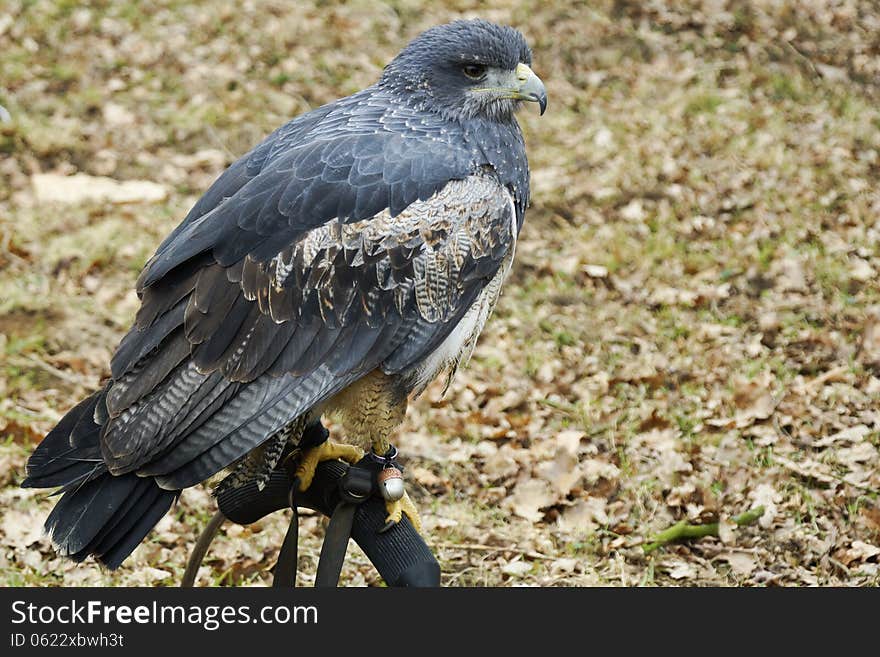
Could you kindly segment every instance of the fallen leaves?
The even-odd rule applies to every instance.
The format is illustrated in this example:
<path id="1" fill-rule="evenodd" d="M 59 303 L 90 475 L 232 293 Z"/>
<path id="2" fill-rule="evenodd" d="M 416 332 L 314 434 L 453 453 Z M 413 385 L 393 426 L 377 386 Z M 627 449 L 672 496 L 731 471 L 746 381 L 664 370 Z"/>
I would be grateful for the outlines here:
<path id="1" fill-rule="evenodd" d="M 534 53 L 563 104 L 538 121 L 522 116 L 532 169 L 532 200 L 509 283 L 473 357 L 444 398 L 438 385 L 414 403 L 398 440 L 409 483 L 450 585 L 705 584 L 786 585 L 877 584 L 880 462 L 880 298 L 877 287 L 880 199 L 875 186 L 878 157 L 876 79 L 875 30 L 853 28 L 850 3 L 750 4 L 742 30 L 730 13 L 657 2 L 571 8 L 535 7 L 523 24 L 527 32 L 555 34 Z M 348 91 L 371 84 L 403 39 L 419 27 L 403 15 L 309 2 L 268 14 L 221 2 L 216 10 L 237 12 L 226 31 L 202 29 L 217 17 L 199 8 L 138 11 L 138 24 L 91 9 L 73 11 L 68 44 L 43 43 L 40 21 L 63 19 L 13 10 L 0 18 L 0 32 L 11 36 L 12 56 L 33 64 L 11 74 L 0 122 L 0 338 L 0 436 L 14 436 L 0 451 L 2 580 L 41 584 L 171 584 L 212 502 L 206 491 L 191 490 L 125 568 L 110 577 L 90 563 L 75 567 L 55 557 L 47 542 L 21 528 L 39 528 L 52 501 L 17 490 L 27 447 L 105 375 L 107 360 L 139 304 L 131 284 L 144 261 L 222 170 L 288 117 Z M 266 584 L 286 525 L 281 513 L 257 527 L 227 528 L 210 553 L 200 583 Z M 640 547 L 647 537 L 678 522 L 717 523 L 719 536 L 678 543 L 645 558 Z M 301 583 L 309 584 L 324 531 L 320 517 L 302 517 Z M 353 546 L 343 578 L 352 585 L 376 585 L 373 569 Z M 766 509 L 757 526 L 733 527 L 731 514 L 760 505 Z M 443 6 L 423 4 L 419 20 L 427 26 L 453 16 Z M 376 33 L 387 34 L 368 58 L 355 46 Z M 777 46 L 786 29 L 803 56 Z M 877 25 L 877 11 L 859 8 L 863 26 Z M 307 71 L 302 61 L 321 61 L 322 71 Z M 121 66 L 93 66 L 95 57 Z"/>
<path id="2" fill-rule="evenodd" d="M 17 509 L 13 508 L 6 510 L 0 523 L 0 542 L 7 547 L 18 548 L 30 548 L 43 538 L 42 523 L 35 523 L 30 515 Z"/>
<path id="3" fill-rule="evenodd" d="M 748 577 L 757 569 L 758 565 L 757 557 L 752 554 L 741 552 L 730 552 L 718 555 L 718 559 L 724 561 L 730 565 L 732 571 L 738 575 L 744 577 Z"/>
<path id="4" fill-rule="evenodd" d="M 539 522 L 543 517 L 541 510 L 556 502 L 557 498 L 549 484 L 545 481 L 538 479 L 526 479 L 517 483 L 507 501 L 507 506 L 517 515 L 533 522 Z"/>
<path id="5" fill-rule="evenodd" d="M 607 524 L 609 520 L 606 509 L 608 501 L 604 498 L 591 496 L 577 500 L 562 511 L 557 522 L 558 527 L 563 531 L 574 535 L 585 536 L 594 532 L 599 526 Z"/>
<path id="6" fill-rule="evenodd" d="M 664 563 L 664 565 L 668 570 L 668 575 L 674 580 L 692 579 L 696 577 L 697 571 L 695 567 L 692 563 L 682 560 L 670 560 Z"/>
<path id="7" fill-rule="evenodd" d="M 72 175 L 66 175 L 50 173 L 42 173 L 31 176 L 31 184 L 36 200 L 40 203 L 81 204 L 79 203 L 105 201 L 117 204 L 136 203 L 155 203 L 165 200 L 168 196 L 168 191 L 165 186 L 149 181 L 137 180 L 118 181 L 110 178 L 79 173 Z"/>
<path id="8" fill-rule="evenodd" d="M 864 283 L 874 280 L 876 276 L 876 272 L 869 262 L 859 257 L 851 257 L 850 262 L 849 275 L 851 279 Z"/>
<path id="9" fill-rule="evenodd" d="M 771 276 L 775 277 L 775 288 L 781 292 L 804 292 L 808 291 L 808 284 L 806 270 L 806 258 L 794 254 L 790 254 L 785 257 L 774 261 L 770 271 Z"/>
<path id="10" fill-rule="evenodd" d="M 706 424 L 718 428 L 730 428 L 745 429 L 760 421 L 770 418 L 782 398 L 770 388 L 775 380 L 769 371 L 764 371 L 757 377 L 753 379 L 739 379 L 734 384 L 733 402 L 737 410 L 732 417 L 706 419 Z"/>
<path id="11" fill-rule="evenodd" d="M 531 563 L 519 560 L 514 560 L 502 566 L 501 571 L 502 573 L 516 577 L 522 577 L 533 570 L 533 566 Z"/>
<path id="12" fill-rule="evenodd" d="M 774 525 L 778 511 L 777 503 L 783 501 L 783 496 L 776 490 L 772 484 L 766 483 L 760 483 L 755 487 L 750 496 L 753 502 L 753 507 L 764 507 L 764 513 L 758 521 L 760 526 L 767 529 Z"/>
<path id="13" fill-rule="evenodd" d="M 880 306 L 872 306 L 866 310 L 866 315 L 863 327 L 861 340 L 858 358 L 860 362 L 876 371 L 880 371 Z"/>
<path id="14" fill-rule="evenodd" d="M 0 435 L 8 436 L 17 442 L 24 444 L 30 444 L 40 440 L 44 435 L 30 422 L 25 423 L 9 417 L 2 417 L 0 420 Z"/>
<path id="15" fill-rule="evenodd" d="M 581 480 L 583 474 L 579 471 L 577 455 L 565 449 L 559 449 L 553 461 L 544 461 L 536 467 L 537 474 L 547 482 L 558 497 L 563 498 L 569 494 L 574 486 Z"/>
<path id="16" fill-rule="evenodd" d="M 837 479 L 831 473 L 829 468 L 816 460 L 808 458 L 797 462 L 777 454 L 774 458 L 775 462 L 802 478 L 808 482 L 826 487 L 833 485 Z"/>
<path id="17" fill-rule="evenodd" d="M 596 484 L 603 479 L 610 481 L 618 480 L 621 475 L 620 469 L 612 463 L 597 459 L 586 459 L 580 463 L 579 468 L 587 485 L 592 486 Z"/>
<path id="18" fill-rule="evenodd" d="M 847 567 L 872 560 L 876 561 L 876 557 L 880 556 L 880 547 L 858 540 L 853 540 L 849 548 L 839 552 L 837 555 L 838 560 Z"/>
<path id="19" fill-rule="evenodd" d="M 841 443 L 849 443 L 860 442 L 873 431 L 864 424 L 859 424 L 847 428 L 820 439 L 813 442 L 813 446 L 819 448 L 829 447 Z"/>
<path id="20" fill-rule="evenodd" d="M 564 499 L 580 481 L 584 474 L 580 466 L 578 457 L 580 441 L 583 436 L 583 432 L 571 430 L 557 433 L 556 440 L 558 446 L 553 460 L 540 462 L 536 468 L 536 473 L 549 484 L 559 499 Z"/>

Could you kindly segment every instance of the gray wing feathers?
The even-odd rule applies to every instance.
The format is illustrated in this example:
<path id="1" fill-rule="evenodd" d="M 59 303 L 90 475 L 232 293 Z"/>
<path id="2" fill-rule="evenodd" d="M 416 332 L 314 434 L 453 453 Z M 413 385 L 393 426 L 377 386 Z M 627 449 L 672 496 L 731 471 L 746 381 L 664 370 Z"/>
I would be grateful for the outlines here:
<path id="1" fill-rule="evenodd" d="M 387 210 L 368 220 L 344 224 L 334 220 L 305 232 L 266 263 L 246 257 L 227 266 L 196 252 L 199 269 L 187 261 L 145 290 L 144 299 L 151 307 L 142 314 L 153 322 L 134 329 L 121 345 L 107 399 L 111 421 L 104 426 L 101 449 L 112 473 L 132 472 L 157 478 L 161 486 L 174 490 L 201 481 L 247 453 L 278 429 L 377 366 L 390 373 L 412 369 L 448 336 L 512 252 L 516 225 L 509 193 L 492 176 L 480 174 L 449 182 L 441 191 L 393 216 Z M 190 230 L 204 229 L 198 219 L 190 224 Z"/>
<path id="2" fill-rule="evenodd" d="M 157 476 L 157 481 L 162 488 L 173 490 L 191 486 L 204 480 L 242 457 L 290 422 L 294 418 L 298 417 L 315 404 L 313 400 L 328 398 L 349 384 L 354 377 L 338 378 L 323 369 L 300 381 L 285 394 L 278 394 L 262 406 L 260 413 L 246 412 L 247 420 L 243 422 L 220 420 L 216 423 L 216 428 L 225 432 L 217 439 L 213 422 L 205 424 L 205 431 L 193 435 L 192 446 L 206 446 L 206 448 L 170 472 Z"/>

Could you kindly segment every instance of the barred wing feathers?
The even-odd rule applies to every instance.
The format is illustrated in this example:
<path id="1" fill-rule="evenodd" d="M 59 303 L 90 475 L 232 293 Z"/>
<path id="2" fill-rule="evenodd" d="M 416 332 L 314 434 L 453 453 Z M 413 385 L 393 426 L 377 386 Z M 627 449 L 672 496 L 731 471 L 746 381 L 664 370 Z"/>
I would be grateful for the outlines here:
<path id="1" fill-rule="evenodd" d="M 345 222 L 335 217 L 310 228 L 298 227 L 270 258 L 261 258 L 251 247 L 207 242 L 173 257 L 169 269 L 158 252 L 161 275 L 145 268 L 143 302 L 136 326 L 122 342 L 112 362 L 113 380 L 106 396 L 107 421 L 101 442 L 104 459 L 113 474 L 129 472 L 155 476 L 162 487 L 175 490 L 198 483 L 247 453 L 283 425 L 379 366 L 389 374 L 409 375 L 442 343 L 511 256 L 517 223 L 510 192 L 489 173 L 481 172 L 448 182 L 425 199 L 417 199 L 395 213 L 388 207 L 367 218 Z M 188 225 L 197 227 L 223 221 L 223 209 L 234 197 Z M 254 228 L 275 210 L 254 207 Z M 276 208 L 276 194 L 266 194 L 264 202 Z M 186 228 L 167 249 L 174 251 Z M 217 240 L 227 239 L 220 225 Z M 280 238 L 273 234 L 264 237 L 274 243 Z"/>

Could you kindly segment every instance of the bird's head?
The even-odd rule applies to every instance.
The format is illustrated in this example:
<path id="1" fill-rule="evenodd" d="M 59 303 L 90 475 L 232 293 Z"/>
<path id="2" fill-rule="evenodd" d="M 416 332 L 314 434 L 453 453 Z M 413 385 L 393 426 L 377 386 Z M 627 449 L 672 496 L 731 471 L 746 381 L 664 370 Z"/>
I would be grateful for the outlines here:
<path id="1" fill-rule="evenodd" d="M 381 84 L 405 93 L 414 98 L 426 109 L 440 113 L 448 118 L 460 120 L 483 118 L 498 121 L 510 120 L 522 101 L 538 103 L 542 115 L 547 105 L 546 90 L 541 80 L 531 69 L 531 51 L 523 35 L 513 28 L 476 19 L 457 21 L 429 29 L 411 41 L 385 69 Z"/>

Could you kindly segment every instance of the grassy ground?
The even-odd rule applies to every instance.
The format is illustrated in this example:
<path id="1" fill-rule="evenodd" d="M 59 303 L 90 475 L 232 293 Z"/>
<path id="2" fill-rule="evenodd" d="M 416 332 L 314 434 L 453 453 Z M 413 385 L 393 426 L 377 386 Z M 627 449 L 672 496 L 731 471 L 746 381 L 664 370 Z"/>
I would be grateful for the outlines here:
<path id="1" fill-rule="evenodd" d="M 403 44 L 422 29 L 454 17 L 480 15 L 519 26 L 534 45 L 534 68 L 546 82 L 551 102 L 546 116 L 522 113 L 535 188 L 512 277 L 471 363 L 444 398 L 436 386 L 414 405 L 398 443 L 407 459 L 411 492 L 419 503 L 448 585 L 878 585 L 880 561 L 880 292 L 877 276 L 880 229 L 880 11 L 863 2 L 599 2 L 551 6 L 540 1 L 500 2 L 483 11 L 477 3 L 367 2 L 83 2 L 11 0 L 0 17 L 0 102 L 13 116 L 0 132 L 0 584 L 172 584 L 181 574 L 187 551 L 212 508 L 208 490 L 192 489 L 117 574 L 55 558 L 39 528 L 52 503 L 44 494 L 17 489 L 27 453 L 58 418 L 108 374 L 106 363 L 138 306 L 132 284 L 145 259 L 224 167 L 286 118 L 369 85 Z M 268 583 L 285 524 L 280 515 L 251 527 L 227 529 L 210 555 L 201 583 Z M 161 184 L 161 188 L 135 186 L 128 203 L 89 198 L 99 182 L 86 178 L 60 203 L 46 197 L 57 186 L 40 173 L 82 174 Z M 640 545 L 679 519 L 722 522 L 720 536 L 665 547 L 645 557 Z M 315 516 L 304 520 L 303 583 L 313 574 L 323 525 Z M 355 549 L 343 575 L 348 584 L 378 584 L 367 560 Z M 759 523 L 734 530 L 727 519 L 761 503 L 767 511 Z"/>

